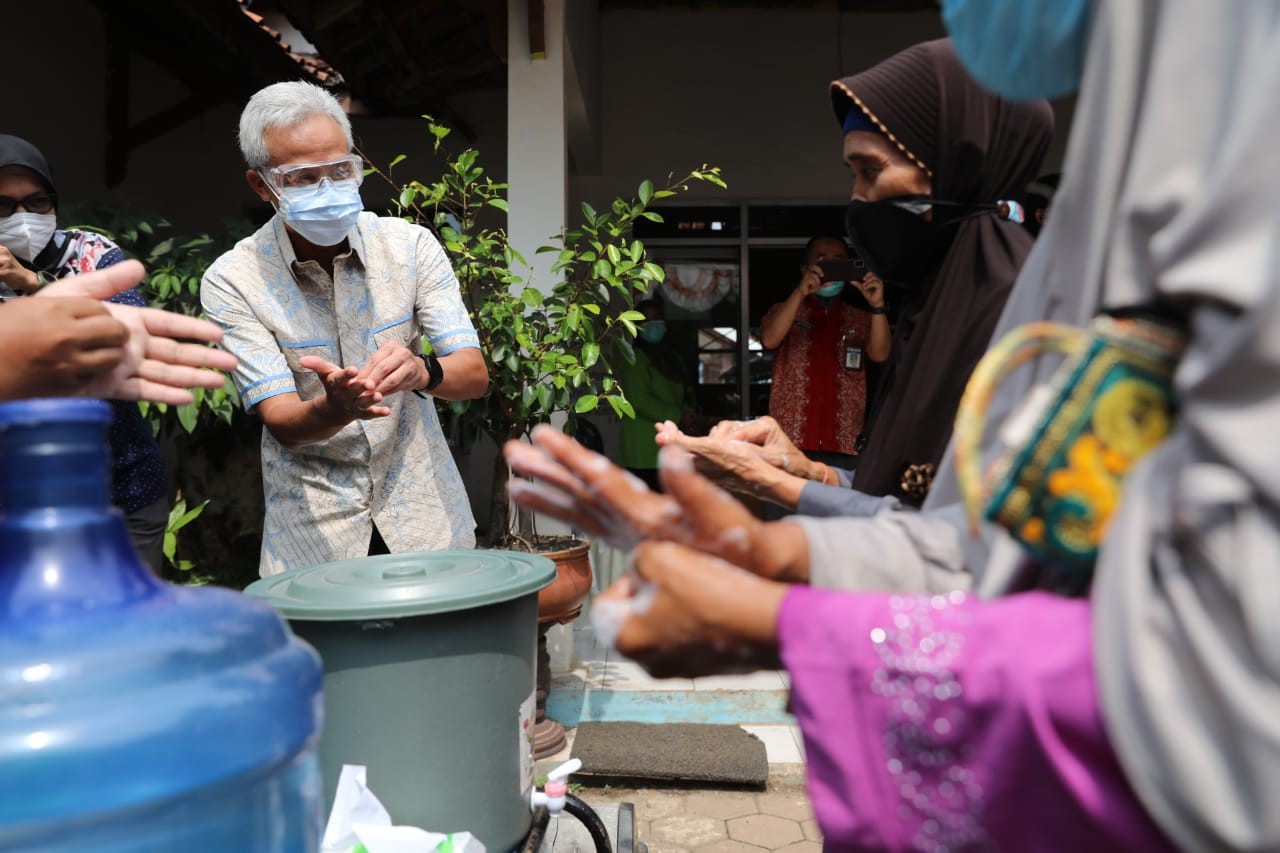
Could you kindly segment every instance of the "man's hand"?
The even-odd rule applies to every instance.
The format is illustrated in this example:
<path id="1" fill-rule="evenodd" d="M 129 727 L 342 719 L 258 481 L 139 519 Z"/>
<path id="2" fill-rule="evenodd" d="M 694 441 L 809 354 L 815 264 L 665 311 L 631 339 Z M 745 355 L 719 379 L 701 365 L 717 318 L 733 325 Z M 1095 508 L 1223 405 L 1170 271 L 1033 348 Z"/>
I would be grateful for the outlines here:
<path id="1" fill-rule="evenodd" d="M 223 332 L 215 324 L 196 318 L 155 309 L 145 309 L 103 302 L 103 309 L 128 331 L 122 355 L 110 371 L 95 378 L 77 393 L 111 399 L 143 400 L 174 405 L 192 403 L 191 387 L 221 388 L 225 381 L 223 375 L 202 368 L 230 371 L 236 368 L 236 357 L 222 351 L 198 344 L 180 343 L 178 338 L 217 343 Z M 86 297 L 101 300 L 134 287 L 141 281 L 145 268 L 136 261 L 126 261 L 93 273 L 65 278 L 38 291 L 36 298 Z"/>
<path id="2" fill-rule="evenodd" d="M 126 327 L 112 317 L 101 302 L 81 297 L 52 300 L 18 299 L 0 307 L 0 352 L 8 369 L 0 372 L 0 400 L 83 394 L 90 385 L 116 368 L 122 362 L 129 333 Z"/>
<path id="3" fill-rule="evenodd" d="M 885 303 L 883 280 L 867 270 L 862 280 L 853 282 L 854 285 L 864 297 L 872 308 L 879 309 L 884 307 Z"/>
<path id="4" fill-rule="evenodd" d="M 422 360 L 405 346 L 389 342 L 381 345 L 359 372 L 359 377 L 370 384 L 380 395 L 385 396 L 395 393 L 423 388 L 429 382 Z"/>
<path id="5" fill-rule="evenodd" d="M 822 280 L 823 272 L 822 268 L 817 265 L 811 265 L 803 268 L 802 277 L 794 290 L 804 298 L 815 293 L 823 284 Z"/>
<path id="6" fill-rule="evenodd" d="M 20 293 L 30 294 L 39 289 L 39 278 L 35 272 L 24 267 L 8 248 L 0 245 L 0 282 Z"/>
<path id="7" fill-rule="evenodd" d="M 804 535 L 796 525 L 786 523 L 764 524 L 739 503 L 694 471 L 691 456 L 678 448 L 664 449 L 660 458 L 660 473 L 666 496 L 651 491 L 638 478 L 545 424 L 534 429 L 532 446 L 515 440 L 506 444 L 503 454 L 516 472 L 535 479 L 534 483 L 512 478 L 508 486 L 511 499 L 518 505 L 560 519 L 588 535 L 627 549 L 645 540 L 671 540 L 716 556 L 770 578 L 794 578 L 802 561 L 807 566 L 807 545 L 803 545 L 803 556 L 796 550 Z"/>
<path id="8" fill-rule="evenodd" d="M 377 391 L 371 381 L 360 378 L 360 371 L 353 367 L 342 368 L 316 356 L 306 356 L 299 360 L 299 366 L 317 373 L 325 389 L 325 397 L 316 403 L 331 417 L 348 421 L 355 419 L 369 419 L 391 415 L 390 407 L 377 405 L 383 400 L 383 395 Z"/>

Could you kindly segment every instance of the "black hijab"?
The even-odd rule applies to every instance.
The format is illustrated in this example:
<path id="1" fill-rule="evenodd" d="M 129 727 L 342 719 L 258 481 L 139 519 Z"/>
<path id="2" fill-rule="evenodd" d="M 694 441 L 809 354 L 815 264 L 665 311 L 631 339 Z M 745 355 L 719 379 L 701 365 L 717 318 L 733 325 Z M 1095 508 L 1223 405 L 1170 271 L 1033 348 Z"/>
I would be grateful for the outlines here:
<path id="1" fill-rule="evenodd" d="M 29 142 L 19 137 L 7 134 L 0 134 L 0 167 L 13 166 L 21 166 L 33 172 L 40 180 L 48 192 L 54 193 L 55 189 L 48 163 L 41 152 Z"/>
<path id="2" fill-rule="evenodd" d="M 928 281 L 918 283 L 901 307 L 890 356 L 870 410 L 853 486 L 872 495 L 895 495 L 919 505 L 949 440 L 958 403 L 971 371 L 984 351 L 1032 240 L 1022 226 L 985 212 L 956 223 L 949 248 Z M 953 202 L 983 204 L 1011 198 L 1038 174 L 1053 132 L 1053 114 L 1046 101 L 1013 102 L 988 93 L 968 77 L 947 39 L 918 44 L 859 74 L 833 83 L 831 90 L 837 122 L 843 126 L 847 111 L 860 108 L 887 138 L 931 177 L 934 198 Z"/>

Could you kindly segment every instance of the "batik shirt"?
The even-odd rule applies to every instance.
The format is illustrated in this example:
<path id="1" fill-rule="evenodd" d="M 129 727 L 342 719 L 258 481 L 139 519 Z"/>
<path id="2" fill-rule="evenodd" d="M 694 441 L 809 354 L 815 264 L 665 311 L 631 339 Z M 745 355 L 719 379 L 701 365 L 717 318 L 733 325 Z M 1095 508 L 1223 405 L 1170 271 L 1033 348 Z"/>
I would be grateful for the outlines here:
<path id="1" fill-rule="evenodd" d="M 792 324 L 774 356 L 769 413 L 800 450 L 856 454 L 856 440 L 863 426 L 867 397 L 865 349 L 870 339 L 870 315 L 846 303 L 834 299 L 826 308 L 815 298 L 804 298 Z M 844 338 L 851 333 L 860 335 L 863 350 L 858 370 L 844 367 Z M 765 315 L 764 322 L 782 307 L 776 304 Z"/>
<path id="2" fill-rule="evenodd" d="M 225 330 L 222 346 L 240 360 L 233 377 L 246 411 L 278 394 L 295 393 L 305 401 L 325 394 L 318 375 L 299 366 L 300 359 L 314 355 L 341 366 L 362 367 L 383 343 L 397 343 L 418 352 L 424 336 L 438 356 L 480 343 L 461 299 L 459 286 L 443 249 L 427 230 L 404 221 L 364 212 L 348 237 L 349 249 L 335 259 L 332 277 L 315 261 L 298 261 L 279 216 L 215 261 L 203 278 L 201 296 L 206 315 Z M 322 562 L 364 556 L 367 552 L 374 524 L 393 553 L 474 547 L 474 520 L 464 486 L 441 429 L 432 399 L 396 392 L 381 402 L 392 409 L 389 416 L 351 422 L 330 438 L 289 450 L 264 428 L 261 444 L 265 511 L 260 573 L 265 576 Z"/>

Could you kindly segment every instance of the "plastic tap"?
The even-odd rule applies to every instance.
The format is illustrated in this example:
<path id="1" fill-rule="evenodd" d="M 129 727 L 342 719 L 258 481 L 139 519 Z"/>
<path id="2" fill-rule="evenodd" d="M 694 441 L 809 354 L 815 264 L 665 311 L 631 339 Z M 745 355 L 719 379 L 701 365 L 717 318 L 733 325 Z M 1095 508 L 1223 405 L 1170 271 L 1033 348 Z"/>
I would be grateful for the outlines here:
<path id="1" fill-rule="evenodd" d="M 582 760 L 574 758 L 550 772 L 547 777 L 547 781 L 542 792 L 535 789 L 531 793 L 531 808 L 535 809 L 541 805 L 546 805 L 551 818 L 558 818 L 565 805 L 568 783 L 568 776 L 582 767 Z"/>

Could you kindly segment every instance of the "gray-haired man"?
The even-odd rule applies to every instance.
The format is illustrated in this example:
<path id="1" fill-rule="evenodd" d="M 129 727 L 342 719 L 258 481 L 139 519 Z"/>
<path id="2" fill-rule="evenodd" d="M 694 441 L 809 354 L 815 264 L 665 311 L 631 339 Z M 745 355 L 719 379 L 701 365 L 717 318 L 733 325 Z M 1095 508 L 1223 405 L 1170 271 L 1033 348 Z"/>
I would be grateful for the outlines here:
<path id="1" fill-rule="evenodd" d="M 240 360 L 234 376 L 245 410 L 255 410 L 263 420 L 262 458 L 266 513 L 260 570 L 265 575 L 326 561 L 384 551 L 400 552 L 474 546 L 474 521 L 463 485 L 440 429 L 432 400 L 404 392 L 421 390 L 446 399 L 470 399 L 485 393 L 489 375 L 448 258 L 427 229 L 363 211 L 359 190 L 363 172 L 346 114 L 333 96 L 311 83 L 289 82 L 266 87 L 253 96 L 241 114 L 239 136 L 250 188 L 277 210 L 271 221 L 217 260 L 204 276 L 201 295 L 206 314 L 226 332 L 222 345 Z M 431 356 L 421 355 L 424 336 L 431 346 Z"/>

